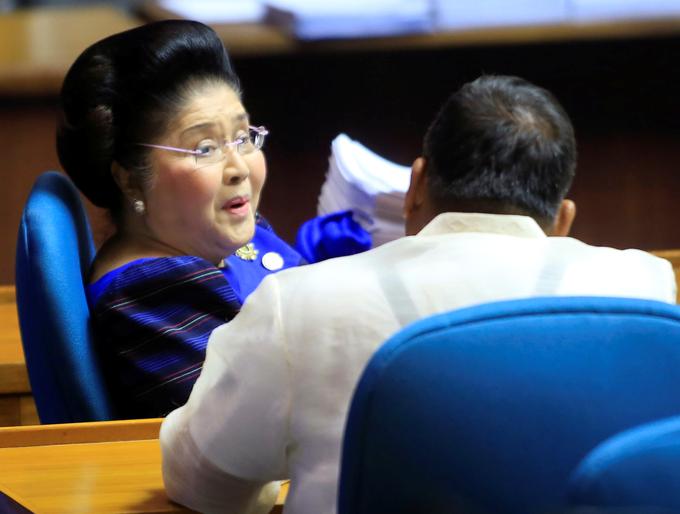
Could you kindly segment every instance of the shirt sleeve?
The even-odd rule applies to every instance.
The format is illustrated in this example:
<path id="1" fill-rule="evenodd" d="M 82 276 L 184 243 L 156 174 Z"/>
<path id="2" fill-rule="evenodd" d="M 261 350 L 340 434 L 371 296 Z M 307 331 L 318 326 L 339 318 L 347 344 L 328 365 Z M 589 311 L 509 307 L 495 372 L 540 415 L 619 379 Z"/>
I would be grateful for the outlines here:
<path id="1" fill-rule="evenodd" d="M 282 323 L 280 297 L 276 276 L 269 276 L 248 300 L 242 310 L 231 322 L 216 329 L 209 340 L 204 367 L 186 405 L 171 413 L 163 423 L 160 437 L 163 456 L 163 476 L 169 497 L 192 508 L 205 512 L 269 512 L 261 508 L 271 508 L 275 499 L 275 487 L 266 483 L 288 477 L 287 453 L 289 418 L 291 403 L 290 374 Z"/>
<path id="2" fill-rule="evenodd" d="M 670 261 L 639 250 L 626 250 L 647 260 L 643 261 L 650 263 L 641 268 L 647 271 L 646 275 L 642 273 L 638 273 L 636 277 L 629 279 L 632 283 L 635 279 L 640 283 L 639 287 L 640 291 L 650 290 L 648 294 L 633 294 L 630 296 L 638 296 L 642 297 L 674 304 L 677 302 L 677 281 L 673 267 Z M 650 256 L 653 260 L 649 261 Z"/>
<path id="3" fill-rule="evenodd" d="M 666 267 L 667 269 L 666 273 L 668 277 L 666 282 L 669 285 L 667 301 L 670 303 L 674 304 L 678 302 L 677 293 L 677 286 L 678 280 L 675 275 L 675 272 L 670 262 L 668 262 Z"/>

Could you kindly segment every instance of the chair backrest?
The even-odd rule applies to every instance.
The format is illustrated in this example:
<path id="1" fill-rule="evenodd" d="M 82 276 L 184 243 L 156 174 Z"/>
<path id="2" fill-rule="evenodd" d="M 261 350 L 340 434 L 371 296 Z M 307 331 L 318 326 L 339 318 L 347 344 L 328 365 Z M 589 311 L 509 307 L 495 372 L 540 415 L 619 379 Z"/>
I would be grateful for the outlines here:
<path id="1" fill-rule="evenodd" d="M 680 510 L 680 417 L 674 417 L 642 425 L 616 435 L 602 443 L 586 456 L 573 474 L 570 482 L 568 494 L 571 507 L 592 508 L 594 512 L 614 512 L 618 510 L 633 513 L 647 514 L 665 512 L 677 514 Z"/>
<path id="2" fill-rule="evenodd" d="M 377 351 L 362 374 L 351 404 L 344 440 L 339 491 L 339 514 L 438 512 L 527 514 L 559 511 L 565 504 L 567 479 L 580 460 L 597 444 L 617 432 L 659 418 L 680 414 L 680 307 L 652 301 L 609 298 L 550 298 L 499 302 L 459 310 L 422 320 L 396 334 Z"/>
<path id="3" fill-rule="evenodd" d="M 94 255 L 94 247 L 89 224 L 77 191 L 67 177 L 56 172 L 46 172 L 37 179 L 25 205 L 19 229 L 16 260 L 16 283 L 17 305 L 24 350 L 31 386 L 41 423 L 58 423 L 103 420 L 111 419 L 111 409 L 93 347 L 89 321 L 89 313 L 84 286 L 84 279 Z"/>

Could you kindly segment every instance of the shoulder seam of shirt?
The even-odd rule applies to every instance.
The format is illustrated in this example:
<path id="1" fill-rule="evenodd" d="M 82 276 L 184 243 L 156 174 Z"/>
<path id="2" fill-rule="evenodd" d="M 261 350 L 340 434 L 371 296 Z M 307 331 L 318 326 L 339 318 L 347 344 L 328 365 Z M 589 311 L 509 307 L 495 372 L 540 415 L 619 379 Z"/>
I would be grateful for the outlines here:
<path id="1" fill-rule="evenodd" d="M 291 384 L 293 383 L 292 376 L 292 368 L 288 342 L 287 334 L 284 324 L 284 316 L 283 316 L 279 281 L 276 275 L 270 275 L 271 278 L 268 277 L 272 284 L 275 295 L 276 305 L 276 323 L 281 334 L 281 343 L 286 365 L 286 372 L 287 381 L 286 385 L 287 403 L 285 425 L 285 446 L 286 450 L 285 467 L 285 474 L 289 475 L 288 449 L 291 438 L 291 429 L 292 407 L 293 401 Z"/>

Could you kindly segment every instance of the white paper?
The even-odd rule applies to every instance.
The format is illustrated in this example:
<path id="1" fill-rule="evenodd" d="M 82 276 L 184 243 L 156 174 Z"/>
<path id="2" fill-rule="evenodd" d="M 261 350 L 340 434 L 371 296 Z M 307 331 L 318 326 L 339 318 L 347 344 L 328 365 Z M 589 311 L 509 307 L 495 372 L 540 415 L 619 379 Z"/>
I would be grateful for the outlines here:
<path id="1" fill-rule="evenodd" d="M 445 0 L 434 0 L 436 20 L 436 28 L 441 30 L 477 28 L 495 26 L 529 25 L 553 23 L 560 23 L 568 20 L 569 6 L 569 0 L 514 0 L 510 2 L 506 0 L 463 0 L 459 1 Z"/>
<path id="2" fill-rule="evenodd" d="M 285 28 L 301 39 L 318 39 L 384 36 L 424 32 L 432 29 L 432 6 L 430 0 L 356 0 L 334 1 L 300 0 L 265 0 L 267 6 L 287 14 Z M 278 21 L 279 17 L 273 16 L 272 19 Z"/>
<path id="3" fill-rule="evenodd" d="M 672 16 L 680 16 L 680 0 L 570 0 L 572 20 L 581 22 L 606 20 L 657 18 Z"/>
<path id="4" fill-rule="evenodd" d="M 410 167 L 396 164 L 386 159 L 345 135 L 341 134 L 335 138 L 331 145 L 331 153 L 328 171 L 318 199 L 318 214 L 323 215 L 342 210 L 351 209 L 357 222 L 372 235 L 373 246 L 377 246 L 400 237 L 404 236 L 403 208 L 404 196 L 410 182 Z"/>
<path id="5" fill-rule="evenodd" d="M 184 18 L 203 22 L 207 24 L 256 23 L 263 19 L 266 10 L 262 1 L 256 0 L 159 0 L 159 6 Z"/>

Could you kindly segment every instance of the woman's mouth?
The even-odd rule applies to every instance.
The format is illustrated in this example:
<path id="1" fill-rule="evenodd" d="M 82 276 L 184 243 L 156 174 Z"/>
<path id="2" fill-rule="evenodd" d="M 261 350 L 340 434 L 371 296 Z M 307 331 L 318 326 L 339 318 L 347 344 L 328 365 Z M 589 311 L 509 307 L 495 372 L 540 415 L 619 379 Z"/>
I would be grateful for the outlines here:
<path id="1" fill-rule="evenodd" d="M 246 196 L 239 196 L 231 199 L 224 204 L 223 209 L 224 210 L 233 215 L 241 217 L 247 216 L 250 212 L 250 199 Z"/>

